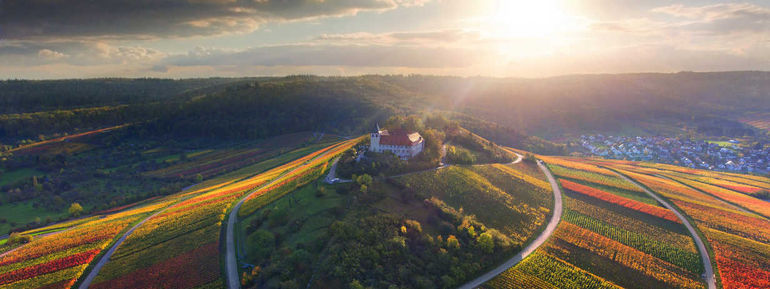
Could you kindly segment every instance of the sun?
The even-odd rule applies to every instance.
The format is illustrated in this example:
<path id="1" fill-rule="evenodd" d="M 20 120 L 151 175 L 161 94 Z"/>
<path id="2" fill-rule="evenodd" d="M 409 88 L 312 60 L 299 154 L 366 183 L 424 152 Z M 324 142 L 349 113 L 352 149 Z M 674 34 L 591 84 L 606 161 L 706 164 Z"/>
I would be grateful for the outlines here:
<path id="1" fill-rule="evenodd" d="M 490 6 L 491 10 L 488 17 L 487 30 L 492 34 L 501 37 L 513 38 L 542 37 L 549 37 L 569 28 L 571 20 L 569 16 L 565 12 L 560 0 L 499 0 Z"/>

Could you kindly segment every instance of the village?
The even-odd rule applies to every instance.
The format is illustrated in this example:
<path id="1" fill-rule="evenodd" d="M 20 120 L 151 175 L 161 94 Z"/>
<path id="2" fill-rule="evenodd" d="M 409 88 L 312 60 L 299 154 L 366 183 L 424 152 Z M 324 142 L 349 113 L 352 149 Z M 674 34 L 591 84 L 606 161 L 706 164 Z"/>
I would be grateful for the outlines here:
<path id="1" fill-rule="evenodd" d="M 770 172 L 770 148 L 762 145 L 754 146 L 745 146 L 736 140 L 723 141 L 719 142 L 715 141 L 686 139 L 657 136 L 651 137 L 640 137 L 606 136 L 600 134 L 596 135 L 581 135 L 579 141 L 582 149 L 580 152 L 591 155 L 614 159 L 622 159 L 673 164 L 693 168 L 735 172 L 764 173 Z"/>

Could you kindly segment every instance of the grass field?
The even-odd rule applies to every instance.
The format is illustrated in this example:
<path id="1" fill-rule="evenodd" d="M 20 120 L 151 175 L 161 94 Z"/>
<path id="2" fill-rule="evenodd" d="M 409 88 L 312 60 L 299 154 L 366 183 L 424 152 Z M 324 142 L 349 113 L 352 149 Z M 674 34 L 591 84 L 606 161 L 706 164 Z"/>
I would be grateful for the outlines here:
<path id="1" fill-rule="evenodd" d="M 45 174 L 40 171 L 33 169 L 27 168 L 19 169 L 11 171 L 4 171 L 0 172 L 0 186 L 10 185 L 20 181 L 28 180 L 34 176 L 41 176 Z"/>
<path id="2" fill-rule="evenodd" d="M 64 208 L 59 212 L 52 212 L 48 210 L 40 208 L 34 208 L 31 202 L 18 202 L 16 203 L 0 205 L 0 212 L 2 212 L 0 219 L 4 219 L 5 223 L 0 221 L 0 234 L 8 233 L 11 228 L 33 222 L 39 217 L 42 222 L 49 218 L 54 220 L 67 215 Z M 16 224 L 16 226 L 11 226 L 12 224 Z"/>

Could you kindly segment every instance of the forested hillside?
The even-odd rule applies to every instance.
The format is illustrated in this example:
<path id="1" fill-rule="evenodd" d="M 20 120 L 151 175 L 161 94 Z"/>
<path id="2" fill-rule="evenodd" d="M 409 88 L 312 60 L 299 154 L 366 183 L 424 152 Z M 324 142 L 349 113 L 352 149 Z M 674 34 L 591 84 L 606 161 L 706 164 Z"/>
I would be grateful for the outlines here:
<path id="1" fill-rule="evenodd" d="M 527 134 L 556 139 L 583 133 L 602 133 L 646 135 L 690 133 L 721 136 L 755 135 L 762 132 L 740 122 L 750 113 L 770 109 L 770 72 L 723 72 L 718 73 L 637 74 L 568 76 L 542 79 L 465 78 L 429 76 L 380 76 L 334 77 L 296 76 L 277 78 L 164 80 L 148 79 L 106 79 L 51 81 L 0 81 L 0 143 L 13 146 L 68 133 L 130 123 L 137 134 L 145 136 L 173 135 L 188 137 L 240 139 L 253 139 L 306 130 L 351 134 L 366 132 L 378 121 L 383 121 L 392 115 L 439 111 L 450 115 L 464 126 L 499 143 L 548 154 L 564 153 L 564 149 Z"/>
<path id="2" fill-rule="evenodd" d="M 3 82 L 7 92 L 0 94 L 0 100 L 14 107 L 13 111 L 0 115 L 0 143 L 5 144 L 5 150 L 65 135 L 126 124 L 130 135 L 146 138 L 170 136 L 201 139 L 251 140 L 301 131 L 314 131 L 350 135 L 367 132 L 379 121 L 384 121 L 391 116 L 435 111 L 444 101 L 441 96 L 430 96 L 414 92 L 394 82 L 384 81 L 376 77 L 330 78 L 307 76 L 292 76 L 281 78 L 245 79 L 215 79 L 178 81 L 164 80 L 128 80 L 16 81 Z M 450 111 L 441 111 L 451 115 L 465 125 L 478 129 L 482 135 L 504 143 L 544 153 L 564 153 L 562 148 L 539 139 L 532 139 L 518 132 L 516 128 L 503 126 L 460 113 L 454 114 Z"/>

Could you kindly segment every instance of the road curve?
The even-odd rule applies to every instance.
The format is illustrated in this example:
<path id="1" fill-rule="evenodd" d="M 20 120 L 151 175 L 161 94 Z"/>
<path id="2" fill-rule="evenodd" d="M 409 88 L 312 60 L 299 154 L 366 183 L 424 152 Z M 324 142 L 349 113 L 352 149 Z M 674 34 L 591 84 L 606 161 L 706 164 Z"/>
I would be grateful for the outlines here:
<path id="1" fill-rule="evenodd" d="M 303 168 L 306 164 L 329 154 L 329 150 L 309 160 L 289 171 L 283 173 L 267 183 L 254 189 L 249 193 L 242 197 L 231 210 L 227 220 L 226 237 L 225 243 L 226 247 L 225 259 L 226 283 L 226 287 L 232 289 L 240 289 L 241 287 L 240 280 L 238 274 L 237 258 L 235 252 L 235 227 L 237 220 L 237 215 L 242 205 L 249 197 L 263 188 L 268 187 L 280 180 L 283 176 L 291 174 Z"/>
<path id="2" fill-rule="evenodd" d="M 118 248 L 126 239 L 130 235 L 139 227 L 147 221 L 153 217 L 163 212 L 172 206 L 170 205 L 154 213 L 135 225 L 129 230 L 120 237 L 107 252 L 103 255 L 92 269 L 87 276 L 79 286 L 78 289 L 84 289 L 88 288 L 103 267 L 105 265 L 106 265 L 110 258 Z"/>
<path id="3" fill-rule="evenodd" d="M 693 238 L 695 242 L 704 265 L 704 273 L 703 277 L 709 289 L 717 289 L 716 284 L 715 277 L 710 257 L 704 243 L 699 236 L 692 225 L 682 213 L 665 200 L 636 181 L 630 178 L 625 175 L 613 170 L 616 174 L 627 181 L 632 183 L 641 189 L 650 196 L 670 210 L 679 218 L 686 227 Z"/>
<path id="4" fill-rule="evenodd" d="M 517 264 L 532 253 L 546 241 L 553 233 L 561 219 L 563 209 L 562 202 L 561 191 L 554 177 L 541 161 L 538 161 L 538 167 L 543 171 L 551 185 L 554 196 L 554 207 L 553 214 L 545 229 L 537 238 L 509 260 L 499 266 L 477 278 L 459 287 L 461 289 L 470 289 L 478 287 L 509 269 Z M 520 155 L 517 161 L 522 160 Z"/>

